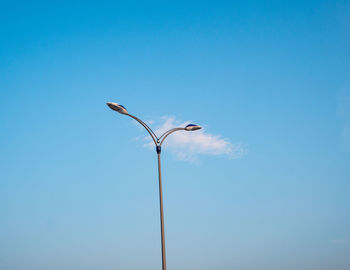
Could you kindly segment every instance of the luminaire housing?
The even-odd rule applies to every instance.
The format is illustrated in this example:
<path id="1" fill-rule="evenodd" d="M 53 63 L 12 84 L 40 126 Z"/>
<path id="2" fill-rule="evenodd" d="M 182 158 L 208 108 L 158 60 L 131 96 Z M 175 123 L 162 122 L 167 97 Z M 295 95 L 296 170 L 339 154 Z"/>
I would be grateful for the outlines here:
<path id="1" fill-rule="evenodd" d="M 194 124 L 191 124 L 187 125 L 184 129 L 187 131 L 193 131 L 201 129 L 202 127 L 198 125 Z"/>
<path id="2" fill-rule="evenodd" d="M 119 112 L 119 113 L 127 115 L 128 113 L 128 112 L 125 107 L 117 103 L 112 102 L 108 102 L 106 103 L 108 107 L 115 111 Z"/>

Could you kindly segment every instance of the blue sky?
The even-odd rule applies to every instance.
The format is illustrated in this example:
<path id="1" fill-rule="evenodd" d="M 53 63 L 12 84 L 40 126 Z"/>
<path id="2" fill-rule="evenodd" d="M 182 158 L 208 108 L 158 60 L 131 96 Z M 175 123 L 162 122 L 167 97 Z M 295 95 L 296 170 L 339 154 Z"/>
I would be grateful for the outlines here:
<path id="1" fill-rule="evenodd" d="M 197 136 L 191 139 L 197 146 L 190 149 L 179 136 L 169 140 L 162 153 L 167 257 L 168 269 L 217 270 L 243 269 L 248 270 L 306 270 L 350 269 L 350 261 L 350 5 L 349 1 L 253 1 L 99 2 L 31 2 L 1 1 L 0 14 L 0 268 L 6 270 L 157 269 L 161 267 L 157 176 L 155 151 L 147 146 L 146 133 L 129 119 L 108 109 L 105 103 L 110 100 L 123 104 L 132 113 L 147 121 L 156 129 L 162 128 L 170 118 L 171 123 L 195 122 L 205 127 L 201 139 Z M 211 142 L 210 151 L 202 150 L 208 138 L 227 143 L 221 148 Z M 236 156 L 237 145 L 243 154 Z"/>

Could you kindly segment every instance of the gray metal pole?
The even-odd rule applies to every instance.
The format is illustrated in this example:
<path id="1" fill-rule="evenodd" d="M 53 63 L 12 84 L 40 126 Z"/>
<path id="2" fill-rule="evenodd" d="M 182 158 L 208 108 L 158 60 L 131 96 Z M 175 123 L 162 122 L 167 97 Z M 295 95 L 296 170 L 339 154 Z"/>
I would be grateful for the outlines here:
<path id="1" fill-rule="evenodd" d="M 164 220 L 163 207 L 162 188 L 161 166 L 160 156 L 161 152 L 161 148 L 162 147 L 158 146 L 156 148 L 158 159 L 158 165 L 159 185 L 159 193 L 160 209 L 160 213 L 161 233 L 161 237 L 162 257 L 162 270 L 166 270 L 166 258 L 165 245 L 164 226 Z"/>

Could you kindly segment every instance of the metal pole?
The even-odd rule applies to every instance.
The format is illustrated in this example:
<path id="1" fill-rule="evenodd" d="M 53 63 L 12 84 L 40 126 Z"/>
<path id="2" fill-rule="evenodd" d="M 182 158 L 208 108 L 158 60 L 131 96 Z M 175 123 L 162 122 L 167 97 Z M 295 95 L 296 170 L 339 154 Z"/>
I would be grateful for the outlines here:
<path id="1" fill-rule="evenodd" d="M 161 168 L 160 153 L 161 155 L 161 148 L 158 144 L 156 148 L 158 159 L 158 166 L 159 186 L 159 193 L 160 209 L 160 213 L 161 233 L 161 237 L 162 257 L 162 270 L 166 270 L 166 260 L 165 245 L 164 226 L 164 220 L 163 207 L 162 188 Z"/>

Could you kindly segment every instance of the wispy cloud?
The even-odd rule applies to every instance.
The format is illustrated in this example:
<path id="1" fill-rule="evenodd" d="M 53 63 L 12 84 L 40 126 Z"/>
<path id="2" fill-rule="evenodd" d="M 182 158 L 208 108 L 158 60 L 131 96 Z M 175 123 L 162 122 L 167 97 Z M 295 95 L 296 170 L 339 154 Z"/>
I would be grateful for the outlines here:
<path id="1" fill-rule="evenodd" d="M 344 148 L 345 149 L 349 150 L 350 148 L 350 92 L 347 88 L 347 91 L 344 89 L 340 95 L 339 94 L 337 109 L 337 115 L 342 119 L 343 125 L 341 133 L 341 141 Z"/>
<path id="2" fill-rule="evenodd" d="M 341 134 L 344 146 L 348 149 L 350 149 L 350 125 L 346 125 L 348 126 L 344 126 Z"/>
<path id="3" fill-rule="evenodd" d="M 197 161 L 199 155 L 222 155 L 234 159 L 240 158 L 247 153 L 245 144 L 239 143 L 231 143 L 229 139 L 221 137 L 220 135 L 210 134 L 206 132 L 205 128 L 194 132 L 181 131 L 171 134 L 164 142 L 164 146 L 175 154 L 178 159 L 188 161 Z M 179 121 L 174 117 L 161 117 L 161 123 L 155 131 L 156 135 L 160 135 L 172 128 L 177 127 L 185 126 L 191 122 L 189 121 L 183 122 Z M 154 145 L 149 141 L 149 137 L 144 139 L 148 141 L 145 146 L 149 147 Z"/>
<path id="4" fill-rule="evenodd" d="M 333 239 L 332 242 L 338 244 L 346 244 L 350 243 L 350 238 L 348 237 L 343 238 Z"/>

